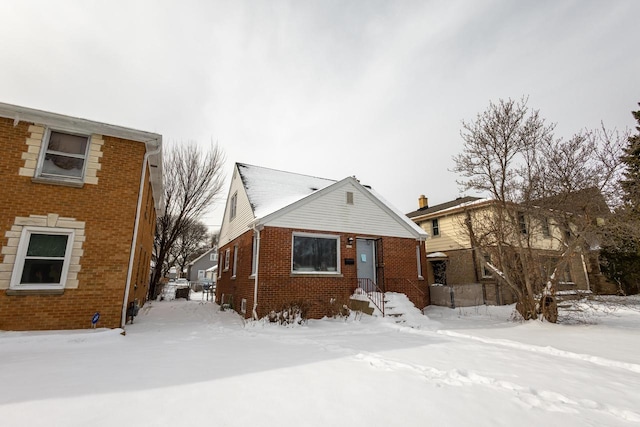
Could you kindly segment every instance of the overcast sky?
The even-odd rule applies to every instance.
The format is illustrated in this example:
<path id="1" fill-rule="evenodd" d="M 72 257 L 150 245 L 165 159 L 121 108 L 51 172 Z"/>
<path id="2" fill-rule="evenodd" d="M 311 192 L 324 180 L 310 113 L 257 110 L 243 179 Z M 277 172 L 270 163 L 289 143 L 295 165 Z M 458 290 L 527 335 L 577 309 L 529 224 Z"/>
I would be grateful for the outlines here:
<path id="1" fill-rule="evenodd" d="M 424 193 L 432 206 L 460 196 L 451 157 L 461 151 L 461 120 L 472 120 L 494 100 L 529 96 L 529 105 L 556 126 L 556 136 L 568 137 L 583 128 L 631 128 L 636 124 L 631 115 L 640 101 L 640 51 L 638 45 L 640 0 L 434 1 L 116 1 L 53 1 L 3 0 L 0 8 L 0 101 L 160 133 L 166 144 L 194 140 L 205 146 L 216 140 L 227 154 L 227 171 L 239 162 L 339 180 L 352 175 L 371 186 L 404 213 L 417 209 L 417 196 Z M 220 224 L 222 206 L 206 218 L 209 226 Z"/>

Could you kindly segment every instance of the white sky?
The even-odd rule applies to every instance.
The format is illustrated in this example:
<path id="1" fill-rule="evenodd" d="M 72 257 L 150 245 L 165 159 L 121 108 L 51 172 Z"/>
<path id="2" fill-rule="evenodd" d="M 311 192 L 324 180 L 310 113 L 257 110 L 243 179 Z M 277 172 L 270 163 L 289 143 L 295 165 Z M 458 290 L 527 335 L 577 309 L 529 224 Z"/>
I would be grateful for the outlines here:
<path id="1" fill-rule="evenodd" d="M 635 124 L 631 115 L 640 101 L 640 57 L 637 45 L 639 1 L 386 1 L 126 1 L 42 1 L 4 0 L 0 17 L 0 101 L 161 133 L 167 143 L 194 140 L 206 145 L 217 140 L 227 155 L 229 173 L 235 161 L 338 180 L 353 175 L 372 187 L 404 213 L 417 209 L 417 196 L 426 194 L 432 206 L 459 196 L 451 158 L 461 150 L 461 120 L 471 120 L 493 100 L 529 96 L 529 106 L 538 109 L 548 121 L 557 123 L 556 135 L 566 137 L 585 127 L 632 128 Z M 220 224 L 221 207 L 206 219 L 209 226 Z"/>

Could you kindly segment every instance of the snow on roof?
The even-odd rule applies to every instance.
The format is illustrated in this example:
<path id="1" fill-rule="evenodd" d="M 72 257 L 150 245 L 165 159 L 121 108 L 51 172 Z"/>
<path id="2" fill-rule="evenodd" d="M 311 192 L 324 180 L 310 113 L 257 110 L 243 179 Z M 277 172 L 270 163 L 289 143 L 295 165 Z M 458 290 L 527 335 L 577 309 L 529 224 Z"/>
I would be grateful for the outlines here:
<path id="1" fill-rule="evenodd" d="M 423 238 L 427 238 L 430 235 L 420 227 L 412 220 L 410 218 L 384 199 L 381 195 L 371 188 L 367 186 L 365 186 L 369 191 L 375 197 L 388 208 L 401 220 L 410 228 L 417 232 L 418 235 L 423 236 Z"/>
<path id="2" fill-rule="evenodd" d="M 337 181 L 327 179 L 277 170 L 245 164 L 237 163 L 237 167 L 256 218 L 262 218 L 303 198 L 317 191 L 335 183 Z"/>
<path id="3" fill-rule="evenodd" d="M 448 256 L 443 252 L 434 252 L 429 254 L 425 257 L 430 258 L 448 258 Z"/>

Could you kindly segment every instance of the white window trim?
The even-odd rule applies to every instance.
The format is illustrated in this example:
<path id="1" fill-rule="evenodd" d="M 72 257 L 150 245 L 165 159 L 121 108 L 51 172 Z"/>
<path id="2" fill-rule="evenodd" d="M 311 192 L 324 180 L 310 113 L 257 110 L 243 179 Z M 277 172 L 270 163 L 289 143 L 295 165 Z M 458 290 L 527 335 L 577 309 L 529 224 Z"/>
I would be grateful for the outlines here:
<path id="1" fill-rule="evenodd" d="M 238 254 L 239 250 L 238 249 L 238 244 L 234 245 L 234 254 L 232 272 L 232 278 L 235 278 L 237 273 Z"/>
<path id="2" fill-rule="evenodd" d="M 417 269 L 417 276 L 419 280 L 424 280 L 424 278 L 421 273 L 422 271 L 422 264 L 420 254 L 420 244 L 416 245 L 416 249 Z"/>
<path id="3" fill-rule="evenodd" d="M 440 232 L 440 227 L 439 218 L 433 218 L 431 221 L 432 237 L 440 237 L 441 233 Z M 434 227 L 434 222 L 436 225 L 435 229 Z"/>
<path id="4" fill-rule="evenodd" d="M 10 283 L 10 289 L 19 290 L 51 290 L 64 289 L 67 280 L 75 237 L 75 231 L 72 229 L 46 227 L 24 226 L 22 230 L 16 255 L 16 259 L 13 270 Z M 28 247 L 30 240 L 32 234 L 48 234 L 67 235 L 68 237 L 60 280 L 60 284 L 21 284 L 20 282 L 22 275 Z"/>
<path id="5" fill-rule="evenodd" d="M 230 250 L 228 247 L 225 251 L 224 267 L 224 271 L 228 271 L 229 269 L 230 254 Z"/>
<path id="6" fill-rule="evenodd" d="M 292 232 L 291 251 L 291 262 L 290 269 L 292 274 L 297 275 L 337 275 L 341 274 L 341 265 L 340 261 L 341 257 L 340 250 L 340 236 L 331 234 L 321 234 L 301 232 Z M 301 271 L 293 269 L 294 253 L 294 243 L 295 237 L 306 237 L 330 239 L 334 239 L 336 242 L 337 253 L 336 254 L 336 271 Z"/>
<path id="7" fill-rule="evenodd" d="M 237 201 L 238 195 L 237 191 L 231 196 L 230 203 L 230 218 L 228 219 L 233 220 L 237 215 Z"/>
<path id="8" fill-rule="evenodd" d="M 257 252 L 257 246 L 258 240 L 257 235 L 258 234 L 254 233 L 252 243 L 252 266 L 251 273 L 250 277 L 255 277 L 256 272 L 257 268 L 257 258 L 256 260 Z"/>
<path id="9" fill-rule="evenodd" d="M 83 183 L 85 179 L 91 143 L 91 135 L 57 128 L 54 129 L 50 128 L 46 128 L 40 151 L 40 154 L 36 171 L 36 178 L 41 180 L 65 182 L 76 183 Z M 48 149 L 49 142 L 52 131 L 55 132 L 71 135 L 85 137 L 87 138 L 87 142 L 83 159 L 83 167 L 81 177 L 75 177 L 62 175 L 44 174 L 42 171 L 44 162 Z"/>

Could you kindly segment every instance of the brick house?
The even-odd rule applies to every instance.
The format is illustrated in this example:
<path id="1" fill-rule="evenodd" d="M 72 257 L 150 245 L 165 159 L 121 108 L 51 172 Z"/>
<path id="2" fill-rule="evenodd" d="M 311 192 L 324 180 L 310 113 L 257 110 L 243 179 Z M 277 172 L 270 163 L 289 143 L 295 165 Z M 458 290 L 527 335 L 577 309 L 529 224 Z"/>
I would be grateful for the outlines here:
<path id="1" fill-rule="evenodd" d="M 0 181 L 2 185 L 0 205 L 0 330 L 47 330 L 89 328 L 95 313 L 100 312 L 98 327 L 124 327 L 128 305 L 132 302 L 145 303 L 156 217 L 162 210 L 162 135 L 6 104 L 0 102 Z"/>
<path id="2" fill-rule="evenodd" d="M 405 216 L 394 209 L 372 190 L 352 177 L 336 181 L 237 163 L 234 170 L 220 233 L 216 301 L 220 304 L 227 304 L 246 317 L 260 318 L 291 303 L 301 302 L 309 307 L 309 318 L 320 318 L 346 303 L 357 288 L 405 293 L 417 307 L 423 308 L 428 300 L 428 290 L 424 279 L 424 242 L 428 235 Z"/>
<path id="3" fill-rule="evenodd" d="M 472 238 L 469 230 L 470 226 L 477 230 L 478 224 L 492 214 L 493 200 L 474 197 L 463 197 L 434 206 L 429 206 L 425 195 L 418 198 L 419 209 L 406 215 L 431 235 L 426 243 L 427 259 L 427 279 L 429 284 L 437 286 L 431 288 L 431 304 L 450 306 L 498 305 L 515 303 L 515 297 L 507 286 L 498 280 L 483 261 L 491 261 L 488 254 L 480 254 L 473 249 Z M 530 234 L 533 248 L 542 265 L 559 257 L 562 232 L 551 220 L 540 220 L 545 217 L 531 218 L 523 213 L 519 233 Z M 590 272 L 587 268 L 584 257 L 575 256 L 570 259 L 565 271 L 560 272 L 559 290 L 591 290 Z"/>

